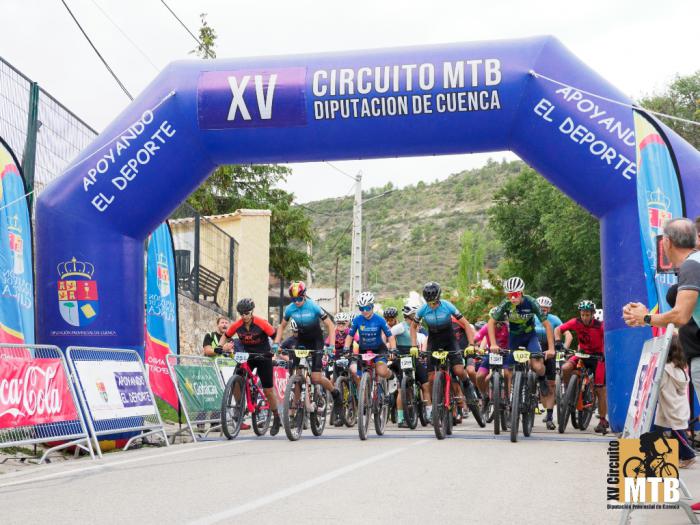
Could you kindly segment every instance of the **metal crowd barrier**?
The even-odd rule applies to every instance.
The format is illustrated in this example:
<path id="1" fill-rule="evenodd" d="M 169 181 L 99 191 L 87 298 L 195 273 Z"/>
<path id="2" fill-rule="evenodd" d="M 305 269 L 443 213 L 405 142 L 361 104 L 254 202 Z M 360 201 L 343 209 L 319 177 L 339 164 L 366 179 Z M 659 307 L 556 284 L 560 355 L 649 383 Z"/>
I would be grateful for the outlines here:
<path id="1" fill-rule="evenodd" d="M 187 355 L 177 355 L 171 354 L 166 356 L 169 373 L 176 388 L 177 394 L 185 415 L 187 427 L 175 433 L 172 437 L 174 443 L 176 437 L 184 432 L 189 431 L 194 441 L 198 441 L 198 435 L 205 438 L 212 432 L 221 430 L 221 416 L 220 409 L 223 396 L 223 384 L 221 374 L 214 360 L 207 357 Z"/>
<path id="2" fill-rule="evenodd" d="M 40 408 L 39 403 L 53 403 L 52 409 L 56 409 L 55 403 L 60 399 L 62 403 L 69 399 L 76 415 L 75 419 L 3 428 L 0 428 L 0 448 L 13 447 L 44 443 L 54 444 L 44 452 L 39 461 L 40 464 L 53 452 L 72 446 L 76 446 L 76 456 L 81 449 L 87 452 L 95 459 L 93 448 L 64 356 L 58 347 L 46 345 L 8 344 L 0 344 L 0 360 L 13 360 L 17 363 L 24 361 L 46 364 L 45 360 L 58 360 L 65 379 L 64 391 L 50 390 L 45 370 L 38 367 L 25 371 L 25 376 L 21 378 L 0 377 L 0 396 L 4 398 L 2 403 L 5 413 L 13 414 L 15 418 L 23 416 L 27 417 L 39 410 L 47 409 L 46 405 Z M 40 377 L 44 377 L 43 396 L 34 393 L 31 399 L 27 398 L 27 387 L 31 381 L 35 386 Z M 19 406 L 10 406 L 14 402 Z"/>
<path id="3" fill-rule="evenodd" d="M 66 355 L 77 389 L 78 395 L 87 415 L 87 423 L 91 434 L 94 439 L 98 455 L 102 455 L 98 440 L 99 436 L 128 432 L 140 432 L 128 440 L 123 450 L 127 450 L 135 440 L 154 434 L 162 434 L 165 446 L 169 445 L 167 437 L 148 378 L 148 374 L 138 353 L 134 350 L 87 347 L 68 347 Z M 121 388 L 117 387 L 119 377 L 123 378 L 125 385 Z M 111 394 L 117 393 L 117 398 L 113 399 Z"/>
<path id="4" fill-rule="evenodd" d="M 222 386 L 224 389 L 228 380 L 233 374 L 238 363 L 233 358 L 229 357 L 217 356 L 214 360 L 215 365 L 218 372 L 222 381 Z"/>

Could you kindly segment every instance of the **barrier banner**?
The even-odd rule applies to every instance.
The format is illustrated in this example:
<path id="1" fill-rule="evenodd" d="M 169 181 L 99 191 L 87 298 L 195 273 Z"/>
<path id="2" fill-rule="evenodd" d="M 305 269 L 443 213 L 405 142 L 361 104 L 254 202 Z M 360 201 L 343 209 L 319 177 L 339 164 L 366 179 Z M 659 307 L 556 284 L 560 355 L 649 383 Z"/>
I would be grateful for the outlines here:
<path id="1" fill-rule="evenodd" d="M 18 167 L 18 162 L 8 145 L 0 138 L 0 290 L 0 343 L 34 343 L 34 303 L 32 249 L 32 235 L 24 179 Z"/>
<path id="2" fill-rule="evenodd" d="M 289 375 L 288 369 L 281 367 L 273 367 L 274 385 L 276 393 L 280 401 L 284 400 L 285 391 Z"/>
<path id="3" fill-rule="evenodd" d="M 149 391 L 147 381 L 139 362 L 135 361 L 75 361 L 75 367 L 80 377 L 86 401 L 94 421 L 150 415 L 153 413 L 153 400 Z"/>
<path id="4" fill-rule="evenodd" d="M 78 417 L 61 359 L 46 359 L 0 359 L 0 420 L 0 428 L 11 428 L 67 421 L 75 421 Z"/>
<path id="5" fill-rule="evenodd" d="M 184 404 L 189 412 L 217 412 L 221 410 L 221 404 L 223 396 L 223 390 L 221 384 L 221 379 L 214 367 L 208 367 L 192 365 L 175 365 L 174 369 L 176 373 L 180 390 L 184 398 Z"/>
<path id="6" fill-rule="evenodd" d="M 165 359 L 168 354 L 177 354 L 179 346 L 178 334 L 176 274 L 174 261 L 173 242 L 168 223 L 164 222 L 149 236 L 147 254 L 147 275 L 145 361 L 149 371 L 149 378 L 154 394 L 176 409 L 178 405 L 177 394 L 173 383 L 169 375 Z"/>

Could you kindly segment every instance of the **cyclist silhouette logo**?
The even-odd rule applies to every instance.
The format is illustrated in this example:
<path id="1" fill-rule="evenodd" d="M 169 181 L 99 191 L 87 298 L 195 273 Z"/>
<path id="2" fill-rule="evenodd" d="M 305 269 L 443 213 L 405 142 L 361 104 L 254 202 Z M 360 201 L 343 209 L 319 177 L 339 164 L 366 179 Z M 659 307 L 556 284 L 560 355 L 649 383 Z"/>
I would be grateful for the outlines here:
<path id="1" fill-rule="evenodd" d="M 639 450 L 643 455 L 643 462 L 644 474 L 646 478 L 657 477 L 678 477 L 678 472 L 675 465 L 671 462 L 666 462 L 666 456 L 673 452 L 672 447 L 663 432 L 648 432 L 641 435 L 639 441 Z"/>

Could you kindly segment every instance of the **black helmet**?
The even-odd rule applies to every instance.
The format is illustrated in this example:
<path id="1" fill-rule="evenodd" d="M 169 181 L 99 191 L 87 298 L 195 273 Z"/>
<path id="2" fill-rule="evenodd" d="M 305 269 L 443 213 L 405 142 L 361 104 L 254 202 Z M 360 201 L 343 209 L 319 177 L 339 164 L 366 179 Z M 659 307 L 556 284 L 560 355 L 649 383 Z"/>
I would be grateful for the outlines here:
<path id="1" fill-rule="evenodd" d="M 242 315 L 246 313 L 252 312 L 255 307 L 254 301 L 250 298 L 244 298 L 237 302 L 236 309 L 238 313 Z"/>
<path id="2" fill-rule="evenodd" d="M 477 330 L 479 330 L 484 327 L 487 323 L 484 321 L 478 321 L 474 323 L 474 328 Z"/>
<path id="3" fill-rule="evenodd" d="M 428 302 L 435 301 L 439 299 L 441 294 L 441 288 L 438 282 L 427 282 L 424 287 L 422 294 L 424 299 Z"/>
<path id="4" fill-rule="evenodd" d="M 396 318 L 398 315 L 398 310 L 394 307 L 388 307 L 385 311 L 384 309 L 383 315 L 385 319 Z"/>

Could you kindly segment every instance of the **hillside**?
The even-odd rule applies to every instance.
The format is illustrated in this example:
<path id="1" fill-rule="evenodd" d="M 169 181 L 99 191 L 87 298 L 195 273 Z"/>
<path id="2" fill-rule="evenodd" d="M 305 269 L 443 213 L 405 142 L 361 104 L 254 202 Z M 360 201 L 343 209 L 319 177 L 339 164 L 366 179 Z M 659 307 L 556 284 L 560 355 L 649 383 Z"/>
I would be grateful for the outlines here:
<path id="1" fill-rule="evenodd" d="M 408 186 L 367 203 L 363 210 L 363 244 L 369 243 L 366 276 L 368 287 L 380 297 L 394 297 L 404 295 L 408 289 L 418 289 L 426 280 L 436 280 L 445 285 L 453 285 L 457 274 L 461 236 L 467 229 L 485 235 L 487 248 L 486 268 L 494 268 L 500 260 L 500 250 L 494 235 L 486 226 L 486 210 L 490 206 L 493 193 L 508 179 L 518 174 L 524 165 L 521 161 L 503 162 L 490 161 L 483 167 L 454 174 L 444 180 Z M 339 256 L 338 269 L 338 285 L 341 290 L 349 288 L 349 266 L 351 245 L 350 226 L 352 219 L 353 196 L 345 198 L 326 199 L 305 204 L 311 209 L 317 238 L 313 248 L 314 286 L 334 286 L 336 257 Z M 394 188 L 391 184 L 362 193 L 364 201 Z"/>

